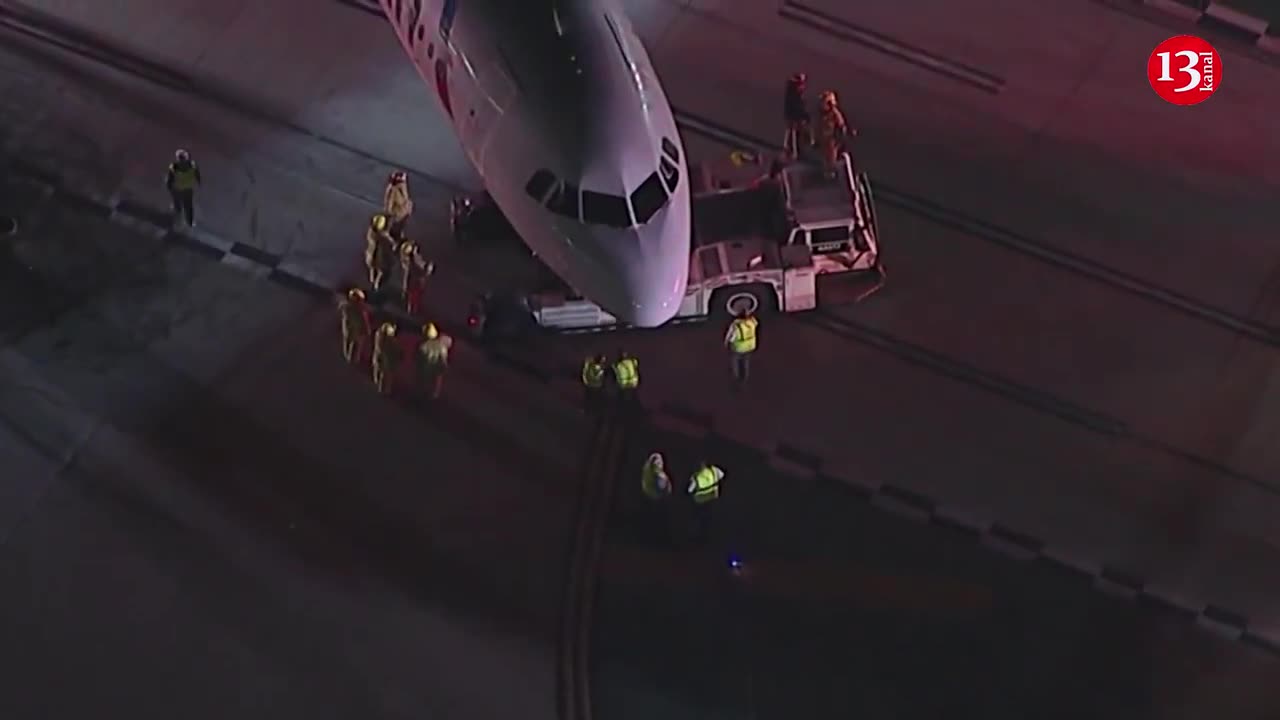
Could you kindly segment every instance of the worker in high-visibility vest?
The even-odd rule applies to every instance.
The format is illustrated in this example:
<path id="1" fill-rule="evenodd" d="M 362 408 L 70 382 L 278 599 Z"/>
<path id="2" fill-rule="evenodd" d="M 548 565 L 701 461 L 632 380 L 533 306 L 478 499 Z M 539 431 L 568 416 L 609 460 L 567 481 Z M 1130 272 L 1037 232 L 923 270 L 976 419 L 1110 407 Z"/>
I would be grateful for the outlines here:
<path id="1" fill-rule="evenodd" d="M 757 340 L 758 320 L 749 312 L 745 310 L 740 310 L 734 320 L 730 323 L 724 338 L 724 344 L 730 355 L 732 375 L 736 387 L 741 387 L 748 379 L 750 368 L 750 359 L 757 347 Z"/>
<path id="2" fill-rule="evenodd" d="M 419 346 L 419 369 L 423 388 L 430 388 L 430 399 L 438 399 L 441 395 L 445 374 L 448 368 L 448 357 L 453 342 L 450 336 L 440 333 L 434 323 L 427 323 L 423 329 L 424 340 Z"/>
<path id="3" fill-rule="evenodd" d="M 640 383 L 639 364 L 637 359 L 631 356 L 624 350 L 619 350 L 617 359 L 613 365 L 613 373 L 619 396 L 619 403 L 622 408 L 628 410 L 638 408 L 638 388 Z"/>
<path id="4" fill-rule="evenodd" d="M 179 148 L 175 153 L 175 159 L 168 167 L 166 179 L 166 187 L 171 196 L 173 217 L 175 222 L 180 218 L 184 218 L 188 227 L 194 228 L 194 193 L 202 181 L 200 170 L 187 151 Z"/>
<path id="5" fill-rule="evenodd" d="M 397 330 L 393 322 L 383 322 L 374 338 L 372 362 L 372 378 L 379 394 L 390 396 L 394 390 L 395 378 L 399 364 L 401 347 L 398 343 L 396 338 Z"/>
<path id="6" fill-rule="evenodd" d="M 589 416 L 595 416 L 599 414 L 604 405 L 605 382 L 607 373 L 607 360 L 604 355 L 598 354 L 586 358 L 583 365 L 581 376 L 584 391 L 583 412 Z"/>
<path id="7" fill-rule="evenodd" d="M 702 460 L 695 472 L 691 475 L 687 491 L 693 501 L 698 527 L 698 534 L 701 539 L 706 539 L 710 533 L 712 509 L 720 496 L 721 484 L 725 475 L 722 469 Z"/>

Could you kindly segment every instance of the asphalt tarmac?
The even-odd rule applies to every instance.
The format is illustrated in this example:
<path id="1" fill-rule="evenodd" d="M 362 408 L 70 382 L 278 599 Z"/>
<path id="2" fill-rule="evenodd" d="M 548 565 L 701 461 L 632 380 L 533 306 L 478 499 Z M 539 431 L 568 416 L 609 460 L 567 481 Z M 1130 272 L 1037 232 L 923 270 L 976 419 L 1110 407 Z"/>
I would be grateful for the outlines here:
<path id="1" fill-rule="evenodd" d="M 8 154 L 60 172 L 77 195 L 122 196 L 149 215 L 165 209 L 159 178 L 174 146 L 191 148 L 209 175 L 196 242 L 172 242 L 117 225 L 69 196 L 37 199 L 26 185 L 4 196 L 23 210 L 25 230 L 5 271 L 5 460 L 3 550 L 6 595 L 5 717 L 59 717 L 126 706 L 142 717 L 553 716 L 563 581 L 589 427 L 577 414 L 573 378 L 583 353 L 626 345 L 641 355 L 650 403 L 704 411 L 727 440 L 632 438 L 602 559 L 592 683 L 598 716 L 717 711 L 723 716 L 936 716 L 939 703 L 987 714 L 1263 718 L 1273 703 L 1263 653 L 1169 616 L 1099 594 L 1065 572 L 1003 558 L 959 534 L 900 520 L 851 496 L 856 481 L 893 482 L 1231 609 L 1269 622 L 1277 590 L 1270 393 L 1274 348 L 1242 334 L 1243 321 L 1267 331 L 1276 144 L 1264 125 L 1276 98 L 1269 68 L 1240 61 L 1206 115 L 1172 117 L 1129 75 L 1165 30 L 1091 4 L 1059 2 L 1032 17 L 969 6 L 976 19 L 941 23 L 879 3 L 855 20 L 979 68 L 1001 82 L 994 94 L 874 52 L 823 39 L 761 5 L 628 3 L 682 117 L 706 117 L 729 133 L 684 133 L 689 155 L 710 160 L 777 134 L 772 109 L 783 77 L 798 68 L 839 91 L 864 135 L 860 150 L 879 187 L 924 199 L 1140 279 L 1139 292 L 1050 264 L 970 223 L 947 229 L 908 202 L 881 203 L 893 283 L 870 303 L 809 320 L 768 322 L 754 392 L 736 400 L 728 393 L 717 327 L 530 343 L 501 363 L 463 343 L 444 407 L 430 411 L 381 400 L 337 355 L 336 319 L 326 300 L 270 280 L 282 268 L 333 288 L 358 278 L 358 237 L 387 171 L 408 168 L 420 209 L 414 231 L 444 266 L 429 306 L 442 322 L 458 323 L 469 294 L 496 281 L 487 258 L 450 249 L 441 230 L 448 195 L 476 182 L 386 26 L 337 3 L 130 4 L 128 10 L 63 0 L 40 6 L 125 46 L 133 57 L 74 54 L 7 33 L 2 132 Z M 644 535 L 626 491 L 643 453 L 657 443 L 681 458 L 713 453 L 733 477 L 714 550 L 671 552 Z M 822 455 L 833 481 L 802 486 L 762 470 L 783 441 Z M 1152 288 L 1170 289 L 1229 316 L 1227 324 L 1153 300 Z M 992 375 L 1037 391 L 1014 402 L 972 378 Z M 904 342 L 943 356 L 950 374 L 904 358 Z M 278 29 L 302 16 L 313 30 L 278 44 Z M 225 253 L 233 240 L 270 254 L 267 263 Z M 744 576 L 729 578 L 722 558 L 732 548 L 747 560 Z M 1058 20 L 1054 41 L 1030 33 L 1048 16 Z M 866 342 L 868 330 L 894 337 L 888 346 Z"/>

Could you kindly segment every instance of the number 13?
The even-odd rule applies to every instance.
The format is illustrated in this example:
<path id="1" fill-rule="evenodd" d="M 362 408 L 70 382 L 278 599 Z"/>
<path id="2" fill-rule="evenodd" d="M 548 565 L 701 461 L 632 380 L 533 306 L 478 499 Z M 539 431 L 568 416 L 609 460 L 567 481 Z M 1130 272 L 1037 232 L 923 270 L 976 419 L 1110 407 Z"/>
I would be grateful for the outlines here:
<path id="1" fill-rule="evenodd" d="M 1189 49 L 1176 53 L 1177 57 L 1185 59 L 1186 63 L 1183 67 L 1179 68 L 1179 72 L 1188 74 L 1189 81 L 1185 86 L 1178 88 L 1173 92 L 1181 93 L 1189 91 L 1200 85 L 1203 76 L 1197 68 L 1200 62 L 1199 54 Z M 1161 73 L 1158 80 L 1172 83 L 1173 79 L 1170 74 L 1171 52 L 1161 52 L 1156 54 L 1160 58 L 1161 68 Z"/>

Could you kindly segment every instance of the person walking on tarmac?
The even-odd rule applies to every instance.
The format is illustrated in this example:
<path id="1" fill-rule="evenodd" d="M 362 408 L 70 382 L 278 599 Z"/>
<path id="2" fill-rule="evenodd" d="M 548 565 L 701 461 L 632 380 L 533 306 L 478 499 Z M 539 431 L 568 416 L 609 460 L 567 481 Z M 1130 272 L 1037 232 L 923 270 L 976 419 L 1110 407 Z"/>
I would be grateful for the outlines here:
<path id="1" fill-rule="evenodd" d="M 381 324 L 374 338 L 372 361 L 372 375 L 375 386 L 380 395 L 389 396 L 394 392 L 395 378 L 399 365 L 401 348 L 397 341 L 397 331 L 394 323 L 388 321 Z"/>
<path id="2" fill-rule="evenodd" d="M 411 241 L 404 241 L 399 248 L 399 259 L 402 272 L 401 279 L 401 294 L 406 312 L 412 317 L 417 317 L 421 311 L 422 302 L 426 287 L 427 278 L 434 270 L 434 265 L 426 260 L 421 254 L 419 246 Z"/>
<path id="3" fill-rule="evenodd" d="M 824 168 L 828 178 L 835 178 L 840 154 L 845 151 L 847 139 L 857 133 L 850 128 L 840 107 L 835 92 L 828 90 L 821 93 L 821 140 Z"/>
<path id="4" fill-rule="evenodd" d="M 409 194 L 407 183 L 407 174 L 402 171 L 396 171 L 390 175 L 387 185 L 384 191 L 384 212 L 390 219 L 390 235 L 397 240 L 404 240 L 406 227 L 414 208 L 414 204 Z"/>
<path id="5" fill-rule="evenodd" d="M 194 209 L 194 193 L 202 182 L 200 169 L 186 150 L 180 149 L 175 152 L 174 161 L 169 165 L 166 178 L 166 187 L 171 197 L 173 218 L 175 223 L 182 217 L 189 228 L 195 228 Z"/>
<path id="6" fill-rule="evenodd" d="M 720 496 L 720 489 L 724 476 L 723 470 L 705 461 L 700 462 L 698 468 L 691 476 L 687 491 L 693 502 L 699 540 L 704 541 L 708 539 L 711 531 L 712 513 L 714 505 Z"/>
<path id="7" fill-rule="evenodd" d="M 599 416 L 604 406 L 604 398 L 607 360 L 603 354 L 586 357 L 583 365 L 581 376 L 584 391 L 583 412 L 590 417 Z"/>
<path id="8" fill-rule="evenodd" d="M 618 393 L 620 409 L 628 413 L 641 409 L 638 394 L 638 389 L 640 382 L 639 364 L 637 359 L 631 356 L 625 350 L 619 349 L 618 358 L 613 365 L 613 373 Z"/>
<path id="9" fill-rule="evenodd" d="M 371 316 L 364 291 L 358 288 L 352 288 L 337 302 L 341 321 L 343 356 L 348 363 L 353 365 L 363 363 L 368 356 L 371 326 Z"/>
<path id="10" fill-rule="evenodd" d="M 807 89 L 807 76 L 803 73 L 796 73 L 787 82 L 784 92 L 784 119 L 786 126 L 786 134 L 784 138 L 784 153 L 790 161 L 798 158 L 802 148 L 813 146 L 813 137 L 811 119 L 805 94 Z"/>
<path id="11" fill-rule="evenodd" d="M 724 338 L 724 344 L 730 355 L 732 376 L 735 389 L 740 389 L 748 380 L 750 368 L 750 360 L 757 347 L 757 337 L 758 321 L 753 314 L 744 309 L 739 309 L 735 318 L 729 325 Z"/>
<path id="12" fill-rule="evenodd" d="M 434 323 L 427 323 L 423 329 L 424 341 L 420 343 L 418 350 L 418 366 L 422 389 L 429 390 L 431 400 L 438 399 L 442 392 L 444 377 L 448 367 L 448 357 L 453 342 L 450 336 L 440 333 Z"/>
<path id="13" fill-rule="evenodd" d="M 647 459 L 642 469 L 641 476 L 641 490 L 647 500 L 655 529 L 663 538 L 667 537 L 669 520 L 668 511 L 668 501 L 672 494 L 672 486 L 665 469 L 665 461 L 662 454 L 654 451 Z"/>
<path id="14" fill-rule="evenodd" d="M 396 250 L 395 242 L 388 231 L 389 221 L 388 216 L 380 213 L 373 216 L 366 234 L 366 245 L 364 257 L 370 285 L 374 293 L 380 293 L 394 266 Z"/>

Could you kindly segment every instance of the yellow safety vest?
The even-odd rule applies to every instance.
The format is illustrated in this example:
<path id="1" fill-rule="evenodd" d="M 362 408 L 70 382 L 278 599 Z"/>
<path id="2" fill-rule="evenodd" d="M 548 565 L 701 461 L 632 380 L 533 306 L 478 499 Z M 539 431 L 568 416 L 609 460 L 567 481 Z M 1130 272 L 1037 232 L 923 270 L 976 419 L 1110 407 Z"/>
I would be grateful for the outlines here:
<path id="1" fill-rule="evenodd" d="M 594 360 L 588 359 L 584 364 L 581 377 L 583 383 L 586 387 L 595 389 L 602 388 L 605 374 L 605 368 Z"/>
<path id="2" fill-rule="evenodd" d="M 191 162 L 187 167 L 181 168 L 174 164 L 170 164 L 170 172 L 173 173 L 173 185 L 175 190 L 180 191 L 194 190 L 197 185 L 197 172 L 195 163 Z"/>
<path id="3" fill-rule="evenodd" d="M 651 461 L 646 463 L 642 471 L 642 490 L 647 497 L 651 499 L 661 499 L 670 489 L 668 479 L 664 492 L 663 484 L 659 483 L 659 478 L 665 478 L 665 471 L 660 468 L 657 463 Z"/>
<path id="4" fill-rule="evenodd" d="M 714 465 L 697 471 L 692 478 L 695 486 L 692 494 L 694 502 L 698 504 L 706 503 L 718 499 L 720 483 L 724 472 Z"/>
<path id="5" fill-rule="evenodd" d="M 638 366 L 638 361 L 634 358 L 625 358 L 618 361 L 614 364 L 614 371 L 617 382 L 619 388 L 626 389 L 633 389 L 637 387 L 640 381 Z"/>
<path id="6" fill-rule="evenodd" d="M 731 334 L 730 347 L 732 352 L 741 354 L 752 352 L 756 349 L 757 341 L 756 333 L 758 321 L 753 317 L 735 319 L 731 325 Z"/>

